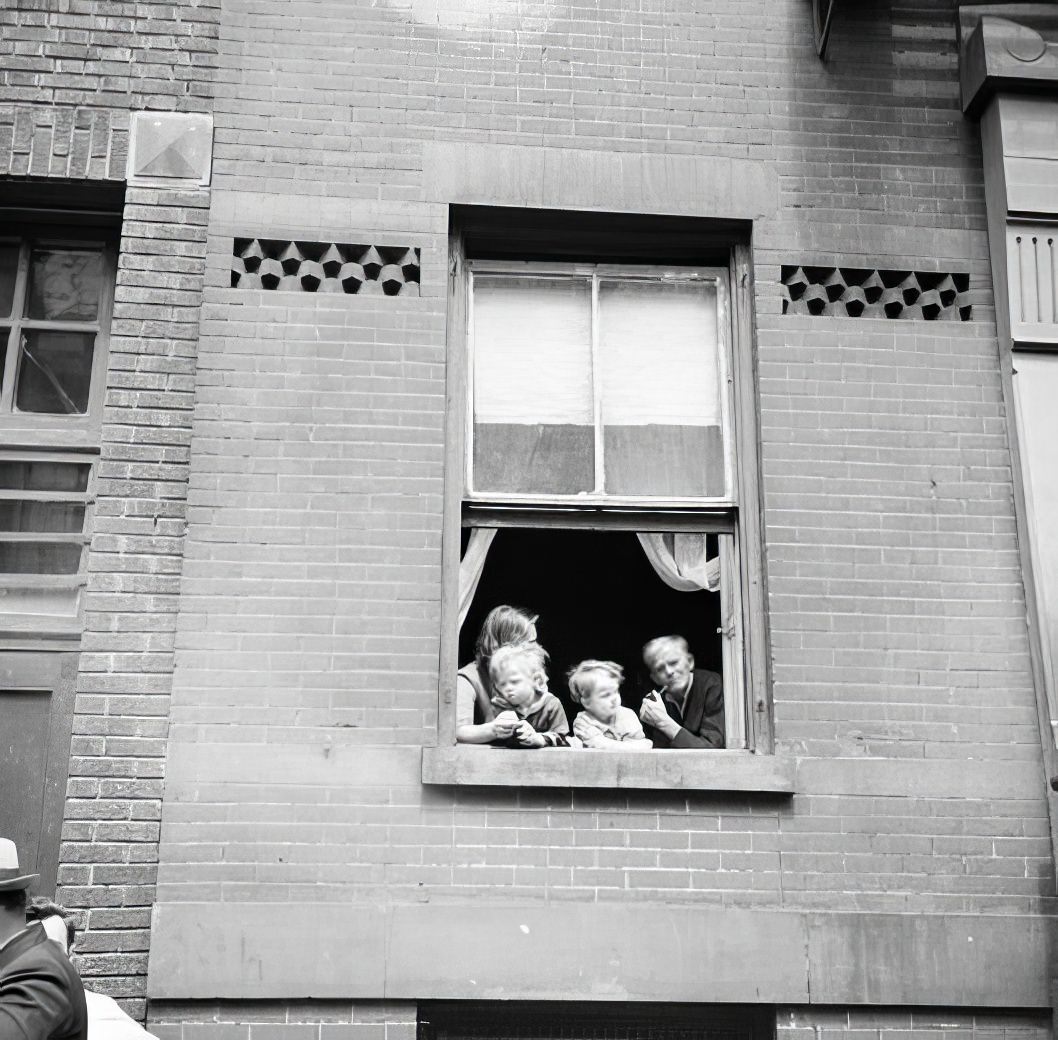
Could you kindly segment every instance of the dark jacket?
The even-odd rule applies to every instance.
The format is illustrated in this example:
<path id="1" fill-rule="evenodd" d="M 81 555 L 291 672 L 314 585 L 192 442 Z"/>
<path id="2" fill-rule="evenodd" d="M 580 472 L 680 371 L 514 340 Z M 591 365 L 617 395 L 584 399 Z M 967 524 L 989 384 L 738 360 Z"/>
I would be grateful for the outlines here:
<path id="1" fill-rule="evenodd" d="M 87 1040 L 87 1012 L 83 986 L 68 956 L 58 943 L 48 938 L 41 923 L 35 923 L 15 936 L 0 952 L 0 1040 Z"/>
<path id="2" fill-rule="evenodd" d="M 649 727 L 646 731 L 656 749 L 722 749 L 725 745 L 725 721 L 723 688 L 721 676 L 712 671 L 696 669 L 693 673 L 691 687 L 682 707 L 665 696 L 663 702 L 669 716 L 681 725 L 681 729 L 671 741 L 663 734 Z"/>

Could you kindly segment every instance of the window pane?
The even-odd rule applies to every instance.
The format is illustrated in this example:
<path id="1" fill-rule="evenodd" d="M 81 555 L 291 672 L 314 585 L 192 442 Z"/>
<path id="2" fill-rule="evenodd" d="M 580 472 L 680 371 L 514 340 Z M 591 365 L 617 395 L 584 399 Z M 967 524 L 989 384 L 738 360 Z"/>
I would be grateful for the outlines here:
<path id="1" fill-rule="evenodd" d="M 603 402 L 605 489 L 608 494 L 678 497 L 723 497 L 725 493 L 724 453 L 721 422 L 716 293 L 714 286 L 687 282 L 603 281 L 599 291 L 599 347 Z"/>
<path id="2" fill-rule="evenodd" d="M 0 531 L 63 533 L 80 533 L 83 529 L 85 506 L 77 503 L 6 500 L 0 500 Z"/>
<path id="3" fill-rule="evenodd" d="M 98 251 L 70 250 L 34 250 L 31 259 L 28 317 L 35 319 L 72 321 L 93 321 L 97 318 L 102 278 L 102 256 Z"/>
<path id="4" fill-rule="evenodd" d="M 1045 668 L 1051 698 L 1055 696 L 1058 679 L 1058 532 L 1058 469 L 1054 461 L 1054 451 L 1058 438 L 1058 409 L 1053 405 L 1058 396 L 1058 357 L 1045 354 L 1018 352 L 1013 356 L 1018 435 L 1026 492 L 1028 520 Z"/>
<path id="5" fill-rule="evenodd" d="M 520 277 L 485 275 L 475 277 L 473 308 L 474 441 L 473 489 L 532 494 L 574 494 L 594 489 L 593 393 L 591 367 L 591 287 L 589 279 Z"/>
<path id="6" fill-rule="evenodd" d="M 16 408 L 24 412 L 68 414 L 82 414 L 87 412 L 95 337 L 94 333 L 56 332 L 48 330 L 24 330 L 17 377 Z"/>
<path id="7" fill-rule="evenodd" d="M 0 385 L 2 385 L 6 362 L 10 337 L 10 328 L 4 326 L 0 326 Z"/>
<path id="8" fill-rule="evenodd" d="M 0 244 L 0 315 L 5 317 L 11 315 L 18 262 L 19 250 L 17 245 Z"/>
<path id="9" fill-rule="evenodd" d="M 20 543 L 5 543 L 0 540 L 0 573 L 9 574 L 75 574 L 79 571 L 82 547 L 77 545 L 18 542 Z"/>
<path id="10" fill-rule="evenodd" d="M 63 492 L 86 492 L 90 468 L 90 463 L 60 462 L 49 460 L 34 461 L 18 460 L 0 460 L 0 489 Z"/>

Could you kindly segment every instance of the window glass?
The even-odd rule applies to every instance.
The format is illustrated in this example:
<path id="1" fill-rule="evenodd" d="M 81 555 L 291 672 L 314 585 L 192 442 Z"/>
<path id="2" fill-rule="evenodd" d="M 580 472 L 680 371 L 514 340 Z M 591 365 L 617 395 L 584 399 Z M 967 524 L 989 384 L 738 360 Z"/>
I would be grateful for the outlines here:
<path id="1" fill-rule="evenodd" d="M 0 531 L 62 533 L 80 533 L 83 528 L 85 508 L 83 504 L 67 502 L 0 500 Z"/>
<path id="2" fill-rule="evenodd" d="M 10 245 L 0 244 L 0 316 L 6 317 L 11 315 L 18 264 L 19 249 L 17 245 Z"/>
<path id="3" fill-rule="evenodd" d="M 44 542 L 16 542 L 10 543 L 0 542 L 0 574 L 76 574 L 79 570 L 82 552 L 82 546 L 71 544 L 51 544 Z"/>
<path id="4" fill-rule="evenodd" d="M 605 490 L 608 494 L 671 497 L 724 497 L 725 488 L 718 363 L 715 288 L 691 282 L 602 280 L 599 289 L 599 354 L 604 432 Z"/>
<path id="5" fill-rule="evenodd" d="M 23 412 L 63 414 L 81 414 L 87 412 L 95 337 L 95 333 L 65 332 L 24 329 L 17 376 L 15 408 Z"/>
<path id="6" fill-rule="evenodd" d="M 71 321 L 96 321 L 102 282 L 102 256 L 98 251 L 38 249 L 33 251 L 31 260 L 28 316 L 33 319 Z"/>
<path id="7" fill-rule="evenodd" d="M 49 460 L 36 461 L 0 459 L 0 487 L 16 490 L 59 492 L 86 492 L 91 467 L 88 463 L 64 462 Z"/>
<path id="8" fill-rule="evenodd" d="M 591 281 L 583 278 L 514 277 L 483 274 L 475 278 L 473 305 L 473 402 L 474 410 L 473 487 L 485 491 L 568 495 L 593 491 L 595 483 L 591 325 Z"/>

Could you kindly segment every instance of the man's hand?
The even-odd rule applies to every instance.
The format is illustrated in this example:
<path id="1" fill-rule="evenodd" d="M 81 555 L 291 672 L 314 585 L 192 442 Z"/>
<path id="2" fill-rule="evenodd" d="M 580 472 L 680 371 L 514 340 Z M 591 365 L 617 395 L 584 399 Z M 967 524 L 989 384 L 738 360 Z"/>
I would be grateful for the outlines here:
<path id="1" fill-rule="evenodd" d="M 649 695 L 643 700 L 639 715 L 641 721 L 664 735 L 671 740 L 680 731 L 680 726 L 668 714 L 659 698 Z"/>

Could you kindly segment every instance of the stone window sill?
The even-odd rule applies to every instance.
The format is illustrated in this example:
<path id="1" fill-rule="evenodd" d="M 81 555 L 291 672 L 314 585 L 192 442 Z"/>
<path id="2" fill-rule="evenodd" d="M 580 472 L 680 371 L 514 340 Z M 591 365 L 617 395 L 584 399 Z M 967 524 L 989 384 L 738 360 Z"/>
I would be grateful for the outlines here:
<path id="1" fill-rule="evenodd" d="M 424 747 L 422 759 L 423 784 L 578 788 L 693 790 L 793 794 L 795 762 L 792 758 L 741 751 L 704 751 L 610 752 L 563 749 L 509 750 L 478 746 Z"/>

